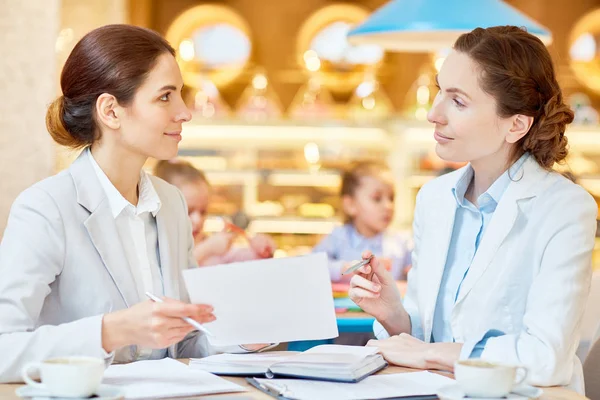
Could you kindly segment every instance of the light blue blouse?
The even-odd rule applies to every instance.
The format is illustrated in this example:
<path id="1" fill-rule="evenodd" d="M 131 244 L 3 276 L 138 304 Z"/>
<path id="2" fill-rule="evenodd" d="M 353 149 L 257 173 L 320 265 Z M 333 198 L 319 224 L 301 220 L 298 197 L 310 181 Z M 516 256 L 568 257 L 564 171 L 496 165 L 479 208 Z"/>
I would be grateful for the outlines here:
<path id="1" fill-rule="evenodd" d="M 481 194 L 477 200 L 477 207 L 465 198 L 465 194 L 473 178 L 473 169 L 469 166 L 452 190 L 457 206 L 452 234 L 443 275 L 437 298 L 432 331 L 432 342 L 454 342 L 450 321 L 453 309 L 462 283 L 468 272 L 479 245 L 500 200 L 514 177 L 518 176 L 518 172 L 529 155 L 526 153 L 496 180 L 485 193 Z M 499 331 L 490 331 L 475 347 L 469 357 L 479 357 L 482 352 L 488 338 L 504 334 Z"/>

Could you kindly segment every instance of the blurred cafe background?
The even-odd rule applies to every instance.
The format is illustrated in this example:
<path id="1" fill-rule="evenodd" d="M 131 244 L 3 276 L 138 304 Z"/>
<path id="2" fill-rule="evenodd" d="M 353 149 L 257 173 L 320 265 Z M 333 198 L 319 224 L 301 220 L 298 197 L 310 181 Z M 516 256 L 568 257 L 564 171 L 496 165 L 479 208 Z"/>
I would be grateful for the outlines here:
<path id="1" fill-rule="evenodd" d="M 430 179 L 461 166 L 444 162 L 435 156 L 432 128 L 425 118 L 436 92 L 434 77 L 448 50 L 436 46 L 417 52 L 388 51 L 376 45 L 350 45 L 346 38 L 348 32 L 387 0 L 217 0 L 0 0 L 0 129 L 0 238 L 11 206 L 18 193 L 35 182 L 66 168 L 77 154 L 53 144 L 43 122 L 47 105 L 59 92 L 58 80 L 63 63 L 76 42 L 91 29 L 110 23 L 129 23 L 153 29 L 165 36 L 175 48 L 185 83 L 184 96 L 195 117 L 184 128 L 179 155 L 206 173 L 214 191 L 205 230 L 221 230 L 219 216 L 231 217 L 251 233 L 267 233 L 276 240 L 278 257 L 308 253 L 318 240 L 341 222 L 339 187 L 342 170 L 355 160 L 385 160 L 394 173 L 397 192 L 393 228 L 409 232 L 417 190 Z M 504 1 L 550 30 L 553 38 L 549 48 L 556 65 L 560 83 L 577 118 L 567 132 L 571 152 L 567 164 L 559 166 L 600 201 L 600 59 L 600 0 L 508 0 Z M 595 252 L 594 267 L 600 266 L 600 251 Z M 479 12 L 486 13 L 484 1 Z M 146 166 L 151 172 L 153 160 Z"/>

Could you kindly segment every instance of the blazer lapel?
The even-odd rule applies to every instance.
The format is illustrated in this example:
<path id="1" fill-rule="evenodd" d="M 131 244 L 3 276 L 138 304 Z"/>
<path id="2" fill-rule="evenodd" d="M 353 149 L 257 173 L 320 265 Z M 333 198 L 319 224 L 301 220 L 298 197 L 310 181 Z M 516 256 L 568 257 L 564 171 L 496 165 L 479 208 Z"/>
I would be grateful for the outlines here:
<path id="1" fill-rule="evenodd" d="M 523 164 L 521 179 L 511 182 L 499 203 L 493 215 L 489 225 L 476 253 L 466 276 L 461 286 L 457 299 L 456 304 L 460 303 L 467 295 L 491 263 L 497 251 L 504 241 L 512 229 L 519 215 L 519 201 L 536 196 L 534 190 L 548 173 L 540 167 L 534 159 L 530 156 Z"/>
<path id="2" fill-rule="evenodd" d="M 451 239 L 452 235 L 457 206 L 451 191 L 452 185 L 445 188 L 441 188 L 438 199 L 442 198 L 437 204 L 426 205 L 427 208 L 435 210 L 430 217 L 433 221 L 437 221 L 438 225 L 425 232 L 421 232 L 421 235 L 427 235 L 427 241 L 430 245 L 419 249 L 418 261 L 420 270 L 420 282 L 419 286 L 423 289 L 420 295 L 423 306 L 423 320 L 424 335 L 426 342 L 431 335 L 433 322 L 433 315 L 435 311 L 436 301 L 444 271 Z M 434 224 L 427 224 L 431 226 Z"/>
<path id="3" fill-rule="evenodd" d="M 160 265 L 163 280 L 164 296 L 169 298 L 180 299 L 179 286 L 179 281 L 176 268 L 178 264 L 177 255 L 175 248 L 172 243 L 176 244 L 179 242 L 177 236 L 177 230 L 173 218 L 169 218 L 165 215 L 165 211 L 169 206 L 166 202 L 166 196 L 162 196 L 158 193 L 162 203 L 161 208 L 156 215 L 156 220 L 158 236 L 158 241 Z M 174 344 L 168 347 L 168 354 L 170 358 L 178 358 L 178 345 Z M 155 188 L 158 192 L 158 185 L 155 185 Z"/>
<path id="4" fill-rule="evenodd" d="M 167 211 L 173 208 L 169 202 L 169 198 L 161 192 L 162 185 L 152 183 L 161 201 L 161 207 L 156 216 L 156 221 L 158 236 L 158 241 L 160 265 L 163 281 L 164 295 L 167 297 L 180 300 L 180 262 L 178 258 L 178 254 L 177 247 L 180 242 L 180 238 L 178 237 L 177 220 L 173 215 L 168 215 Z M 178 344 L 174 344 L 168 347 L 168 355 L 172 358 L 177 358 L 179 353 L 179 348 Z"/>
<path id="5" fill-rule="evenodd" d="M 170 205 L 166 203 L 167 199 L 159 194 L 162 204 L 161 208 L 156 215 L 156 219 L 158 235 L 158 240 L 160 263 L 161 270 L 163 278 L 164 295 L 176 299 L 180 299 L 179 280 L 179 264 L 177 248 L 177 244 L 179 243 L 178 232 L 175 218 L 170 218 L 165 213 Z M 156 189 L 158 190 L 157 184 Z"/>
<path id="6" fill-rule="evenodd" d="M 87 230 L 93 243 L 101 257 L 104 264 L 128 307 L 132 306 L 140 301 L 136 285 L 131 272 L 116 226 L 115 221 L 107 201 L 104 201 L 90 216 L 84 223 Z"/>
<path id="7" fill-rule="evenodd" d="M 91 239 L 122 297 L 128 308 L 140 301 L 137 291 L 137 287 L 133 278 L 117 229 L 115 221 L 105 194 L 89 160 L 85 149 L 71 166 L 69 170 L 74 180 L 77 192 L 77 201 L 92 214 L 83 222 Z"/>

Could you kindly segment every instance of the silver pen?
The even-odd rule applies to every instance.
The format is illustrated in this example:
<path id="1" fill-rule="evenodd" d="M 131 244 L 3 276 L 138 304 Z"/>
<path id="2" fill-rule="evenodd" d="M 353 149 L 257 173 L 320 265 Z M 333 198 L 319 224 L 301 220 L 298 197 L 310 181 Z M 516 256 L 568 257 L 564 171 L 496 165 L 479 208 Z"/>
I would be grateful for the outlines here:
<path id="1" fill-rule="evenodd" d="M 346 275 L 354 272 L 361 268 L 363 266 L 367 264 L 372 260 L 373 256 L 374 255 L 372 255 L 367 258 L 350 267 L 342 273 L 342 275 Z"/>
<path id="2" fill-rule="evenodd" d="M 198 330 L 203 332 L 212 337 L 214 337 L 214 335 L 206 328 L 196 321 L 188 317 L 182 317 L 183 320 L 194 327 Z M 164 303 L 164 301 L 160 298 L 156 296 L 149 292 L 146 292 L 145 295 L 153 301 L 159 303 Z"/>

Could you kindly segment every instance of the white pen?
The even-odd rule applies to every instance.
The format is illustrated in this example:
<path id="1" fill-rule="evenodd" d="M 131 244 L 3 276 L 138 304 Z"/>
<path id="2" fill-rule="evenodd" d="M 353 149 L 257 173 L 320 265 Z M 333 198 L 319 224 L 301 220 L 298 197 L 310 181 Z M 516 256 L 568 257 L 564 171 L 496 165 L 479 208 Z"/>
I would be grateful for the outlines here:
<path id="1" fill-rule="evenodd" d="M 197 329 L 205 333 L 210 336 L 214 337 L 214 335 L 206 328 L 196 321 L 188 317 L 182 317 L 183 320 Z M 159 303 L 164 303 L 164 301 L 160 298 L 156 296 L 149 292 L 146 292 L 145 295 L 153 301 Z"/>

